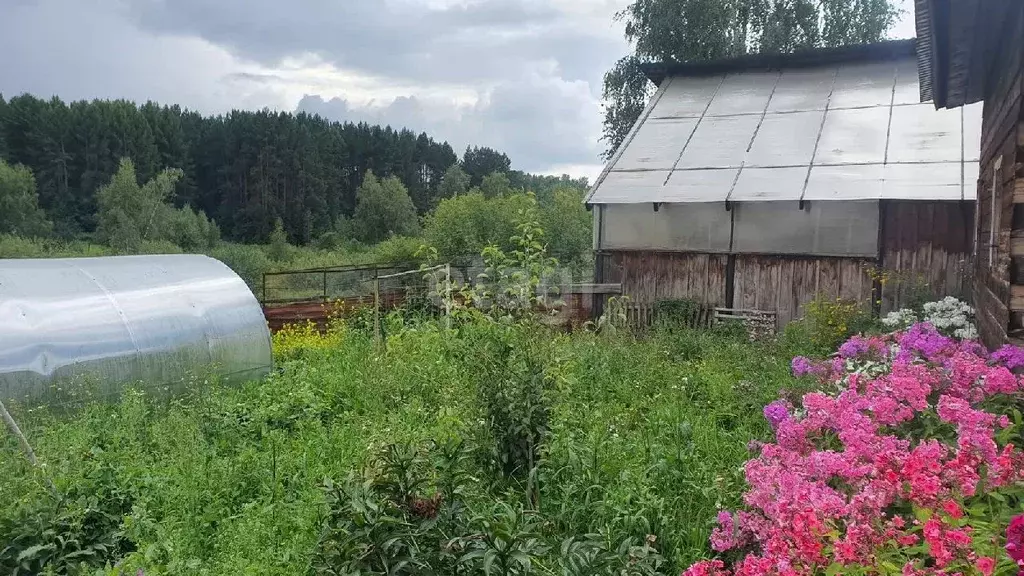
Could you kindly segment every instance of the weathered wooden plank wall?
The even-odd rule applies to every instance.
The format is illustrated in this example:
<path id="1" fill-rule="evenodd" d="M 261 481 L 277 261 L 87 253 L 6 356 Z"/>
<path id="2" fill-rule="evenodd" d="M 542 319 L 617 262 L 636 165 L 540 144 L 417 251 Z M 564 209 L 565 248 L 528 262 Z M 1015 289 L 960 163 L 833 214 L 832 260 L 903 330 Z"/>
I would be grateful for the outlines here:
<path id="1" fill-rule="evenodd" d="M 713 305 L 724 306 L 726 297 L 726 278 L 727 256 L 719 254 L 680 253 L 640 251 L 618 251 L 608 253 L 602 262 L 604 273 L 603 282 L 622 284 L 622 293 L 637 303 L 653 303 L 664 300 L 691 299 Z"/>
<path id="2" fill-rule="evenodd" d="M 776 311 L 780 327 L 802 316 L 804 306 L 819 295 L 831 299 L 842 298 L 870 302 L 872 295 L 872 280 L 866 272 L 876 264 L 871 259 L 737 255 L 735 263 L 735 300 L 732 307 L 754 310 Z"/>
<path id="3" fill-rule="evenodd" d="M 605 255 L 603 282 L 622 283 L 622 292 L 634 302 L 643 304 L 666 300 L 691 299 L 710 305 L 778 312 L 780 326 L 801 316 L 804 305 L 820 294 L 830 298 L 848 298 L 870 303 L 873 282 L 866 272 L 876 263 L 869 259 L 736 255 L 733 274 L 733 302 L 727 301 L 726 289 L 728 256 L 720 254 L 644 252 L 618 251 Z"/>
<path id="4" fill-rule="evenodd" d="M 1024 178 L 1020 164 L 1024 159 L 1024 130 L 1021 126 L 1024 118 L 1024 8 L 1014 21 L 1007 21 L 1007 47 L 1016 47 L 999 51 L 990 69 L 995 75 L 989 85 L 993 87 L 984 104 L 980 178 L 978 184 L 979 248 L 975 266 L 974 297 L 979 331 L 984 342 L 992 348 L 1007 342 L 1010 334 L 1017 335 L 1023 327 L 1020 313 L 1011 314 L 1011 267 L 1020 268 L 1020 258 L 1011 259 L 1011 236 L 1024 234 L 1024 227 L 1013 223 L 1021 220 L 1015 199 L 1015 190 L 1024 191 Z M 995 227 L 995 243 L 992 247 L 991 232 Z M 1024 202 L 1021 193 L 1017 202 Z"/>
<path id="5" fill-rule="evenodd" d="M 881 205 L 882 217 L 882 269 L 897 272 L 898 281 L 887 280 L 882 287 L 882 311 L 886 312 L 915 304 L 914 300 L 924 295 L 934 298 L 950 295 L 970 300 L 970 260 L 973 246 L 974 206 L 971 202 L 883 201 Z"/>
<path id="6" fill-rule="evenodd" d="M 727 292 L 729 281 L 729 255 L 643 251 L 610 251 L 598 261 L 603 270 L 602 282 L 621 283 L 623 293 L 639 304 L 678 299 L 691 299 L 714 306 L 776 311 L 780 326 L 802 316 L 805 305 L 816 297 L 852 299 L 872 306 L 875 286 L 869 271 L 879 267 L 878 259 L 738 254 L 733 256 L 731 301 Z M 954 296 L 970 299 L 970 261 L 973 242 L 974 208 L 970 203 L 902 201 L 882 203 L 882 268 L 899 272 L 906 278 L 916 277 L 931 297 Z M 911 282 L 888 282 L 883 287 L 881 309 L 883 313 L 909 305 L 924 292 L 916 292 Z"/>

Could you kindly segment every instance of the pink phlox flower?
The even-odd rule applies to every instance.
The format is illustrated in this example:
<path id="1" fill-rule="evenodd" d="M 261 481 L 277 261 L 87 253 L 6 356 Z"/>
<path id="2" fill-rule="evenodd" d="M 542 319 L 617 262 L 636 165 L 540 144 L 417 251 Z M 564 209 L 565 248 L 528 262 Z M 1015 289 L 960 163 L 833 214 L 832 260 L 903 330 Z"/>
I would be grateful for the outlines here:
<path id="1" fill-rule="evenodd" d="M 998 448 L 993 436 L 996 422 L 996 416 L 990 413 L 972 408 L 968 402 L 960 398 L 943 395 L 939 400 L 937 410 L 940 420 L 957 425 L 958 445 L 961 451 L 976 451 L 986 463 L 995 464 L 998 456 Z"/>
<path id="2" fill-rule="evenodd" d="M 995 566 L 995 560 L 990 557 L 980 557 L 975 562 L 975 566 L 983 576 L 990 576 L 993 574 Z"/>
<path id="3" fill-rule="evenodd" d="M 790 414 L 791 406 L 785 400 L 777 400 L 764 407 L 763 411 L 763 415 L 769 422 L 773 429 L 777 429 L 782 422 L 790 418 Z"/>
<path id="4" fill-rule="evenodd" d="M 699 562 L 690 567 L 682 573 L 682 576 L 729 576 L 730 572 L 725 569 L 724 563 L 720 560 L 711 560 Z"/>
<path id="5" fill-rule="evenodd" d="M 1006 550 L 1008 554 L 1020 567 L 1024 568 L 1024 515 L 1018 515 L 1011 519 L 1006 532 Z"/>
<path id="6" fill-rule="evenodd" d="M 1024 348 L 1019 347 L 1008 344 L 1002 347 L 991 355 L 991 359 L 996 362 L 1003 364 L 1007 368 L 1011 370 L 1015 370 L 1019 368 L 1024 368 Z"/>
<path id="7" fill-rule="evenodd" d="M 726 511 L 720 511 L 717 518 L 718 525 L 712 532 L 711 539 L 712 549 L 718 552 L 722 552 L 739 547 L 740 543 L 738 539 L 738 530 L 732 514 Z"/>
<path id="8" fill-rule="evenodd" d="M 1019 389 L 1019 384 L 1017 378 L 1006 367 L 996 367 L 991 369 L 984 376 L 984 391 L 989 396 L 1000 394 L 1015 394 Z"/>

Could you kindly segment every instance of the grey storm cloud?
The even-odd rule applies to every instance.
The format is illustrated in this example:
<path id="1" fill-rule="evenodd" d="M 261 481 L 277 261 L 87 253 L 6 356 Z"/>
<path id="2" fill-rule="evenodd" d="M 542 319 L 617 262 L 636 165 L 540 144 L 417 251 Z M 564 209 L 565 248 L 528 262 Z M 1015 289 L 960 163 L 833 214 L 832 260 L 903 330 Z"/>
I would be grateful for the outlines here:
<path id="1" fill-rule="evenodd" d="M 563 83 L 535 75 L 498 85 L 475 105 L 459 105 L 444 101 L 422 100 L 414 96 L 397 98 L 385 105 L 358 106 L 340 98 L 325 99 L 316 95 L 308 95 L 299 102 L 298 110 L 338 121 L 363 122 L 403 127 L 445 139 L 460 153 L 469 145 L 493 147 L 508 154 L 517 168 L 532 171 L 544 171 L 559 165 L 595 164 L 601 151 L 599 140 L 600 123 L 595 119 L 593 101 L 586 83 Z"/>
<path id="2" fill-rule="evenodd" d="M 212 114 L 236 108 L 296 109 L 298 94 L 309 93 L 297 107 L 336 120 L 365 121 L 424 131 L 436 139 L 449 141 L 460 153 L 467 145 L 491 146 L 509 154 L 516 168 L 542 172 L 564 165 L 596 165 L 601 151 L 599 99 L 602 75 L 627 49 L 610 16 L 629 0 L 441 0 L 450 6 L 437 8 L 438 0 L 0 0 L 0 51 L 11 56 L 0 61 L 0 92 L 8 97 L 23 92 L 66 99 L 115 98 L 178 104 Z M 333 66 L 338 74 L 304 73 L 304 66 Z M 373 94 L 374 85 L 388 92 L 386 96 Z"/>
<path id="3" fill-rule="evenodd" d="M 556 62 L 564 79 L 594 82 L 623 51 L 622 41 L 609 33 L 611 22 L 599 30 L 542 0 L 483 0 L 436 9 L 420 0 L 383 1 L 379 0 L 131 0 L 129 13 L 144 27 L 161 33 L 192 34 L 228 48 L 240 56 L 271 65 L 289 56 L 311 53 L 339 67 L 384 77 L 408 80 L 461 83 L 506 78 L 532 70 L 541 62 Z"/>

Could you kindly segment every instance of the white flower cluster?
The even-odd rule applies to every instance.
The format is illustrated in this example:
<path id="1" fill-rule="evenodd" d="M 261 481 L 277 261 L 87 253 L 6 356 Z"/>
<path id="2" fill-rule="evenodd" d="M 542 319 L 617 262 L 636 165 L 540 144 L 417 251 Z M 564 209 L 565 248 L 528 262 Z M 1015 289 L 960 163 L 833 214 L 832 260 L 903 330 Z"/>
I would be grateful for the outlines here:
<path id="1" fill-rule="evenodd" d="M 891 312 L 880 321 L 886 327 L 893 330 L 904 330 L 919 321 L 930 323 L 941 333 L 963 340 L 972 340 L 979 336 L 973 321 L 975 311 L 971 306 L 951 296 L 938 301 L 926 303 L 923 307 L 923 318 L 919 318 L 913 310 L 907 309 Z"/>
<path id="2" fill-rule="evenodd" d="M 900 310 L 891 312 L 881 319 L 881 323 L 887 328 L 895 331 L 904 330 L 918 322 L 918 317 L 914 310 L 910 309 L 902 309 Z"/>
<path id="3" fill-rule="evenodd" d="M 924 304 L 925 321 L 930 323 L 941 332 L 959 339 L 977 339 L 978 334 L 973 322 L 975 311 L 971 306 L 952 297 L 947 297 L 937 302 L 932 302 Z"/>

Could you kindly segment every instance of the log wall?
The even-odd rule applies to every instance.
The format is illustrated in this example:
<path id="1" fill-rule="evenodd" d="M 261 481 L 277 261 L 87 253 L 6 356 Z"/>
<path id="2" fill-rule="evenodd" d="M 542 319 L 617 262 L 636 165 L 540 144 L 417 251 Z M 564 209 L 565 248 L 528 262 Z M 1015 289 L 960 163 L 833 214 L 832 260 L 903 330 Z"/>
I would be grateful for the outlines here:
<path id="1" fill-rule="evenodd" d="M 1017 339 L 1024 333 L 1024 304 L 1011 296 L 1020 291 L 1013 285 L 1023 285 L 1024 251 L 1017 247 L 1017 238 L 1024 238 L 1024 169 L 1020 166 L 1024 159 L 1024 58 L 1024 8 L 1006 22 L 1004 50 L 1000 50 L 991 65 L 992 75 L 984 106 L 980 177 L 978 184 L 978 254 L 974 271 L 974 302 L 978 312 L 978 328 L 984 342 L 991 347 L 999 346 L 1012 338 Z"/>

